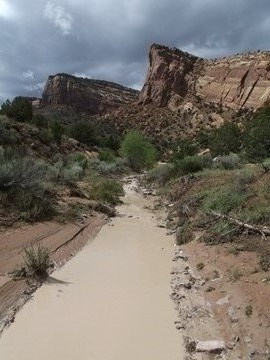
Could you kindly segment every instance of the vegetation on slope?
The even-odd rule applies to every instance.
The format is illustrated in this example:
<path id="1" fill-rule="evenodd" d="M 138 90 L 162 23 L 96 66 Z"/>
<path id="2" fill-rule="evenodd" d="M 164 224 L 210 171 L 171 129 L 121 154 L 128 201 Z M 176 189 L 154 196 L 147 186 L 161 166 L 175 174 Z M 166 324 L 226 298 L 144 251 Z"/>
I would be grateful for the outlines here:
<path id="1" fill-rule="evenodd" d="M 168 227 L 176 231 L 178 244 L 181 244 L 192 240 L 196 232 L 202 233 L 201 239 L 208 244 L 217 244 L 226 243 L 237 249 L 254 251 L 258 253 L 260 267 L 264 270 L 270 270 L 270 247 L 268 237 L 270 233 L 270 149 L 269 145 L 270 133 L 270 106 L 266 106 L 254 114 L 253 118 L 243 124 L 241 128 L 234 124 L 224 124 L 219 128 L 207 134 L 207 141 L 203 140 L 210 150 L 197 156 L 195 149 L 199 149 L 200 145 L 197 139 L 180 141 L 172 149 L 171 161 L 167 164 L 158 166 L 149 172 L 148 181 L 157 183 L 161 192 L 173 205 L 168 216 Z"/>

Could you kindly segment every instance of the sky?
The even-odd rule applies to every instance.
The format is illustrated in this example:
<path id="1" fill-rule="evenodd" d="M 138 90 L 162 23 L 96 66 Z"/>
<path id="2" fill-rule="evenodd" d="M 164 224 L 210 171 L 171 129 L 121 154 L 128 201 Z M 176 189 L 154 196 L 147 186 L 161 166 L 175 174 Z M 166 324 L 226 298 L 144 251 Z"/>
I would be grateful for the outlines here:
<path id="1" fill-rule="evenodd" d="M 18 95 L 29 96 L 41 96 L 46 79 L 49 75 L 61 72 L 83 77 L 112 81 L 138 89 L 142 87 L 146 73 L 148 62 L 148 49 L 153 42 L 183 50 L 206 58 L 229 55 L 245 51 L 270 50 L 270 0 L 0 0 L 0 102 Z"/>

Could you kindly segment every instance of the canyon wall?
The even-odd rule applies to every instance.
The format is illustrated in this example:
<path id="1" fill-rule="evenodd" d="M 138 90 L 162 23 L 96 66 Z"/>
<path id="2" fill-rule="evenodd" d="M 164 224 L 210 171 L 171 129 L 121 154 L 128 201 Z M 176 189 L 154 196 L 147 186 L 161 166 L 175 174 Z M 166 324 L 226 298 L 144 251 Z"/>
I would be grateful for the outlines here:
<path id="1" fill-rule="evenodd" d="M 85 111 L 93 115 L 107 113 L 115 109 L 124 104 L 136 101 L 138 97 L 138 91 L 111 82 L 81 78 L 65 74 L 57 74 L 53 76 L 49 76 L 42 97 L 42 106 L 53 105 L 67 105 L 75 107 L 81 111 Z"/>
<path id="2" fill-rule="evenodd" d="M 157 44 L 153 44 L 150 49 L 149 58 L 149 67 L 145 83 L 139 98 L 139 102 L 143 104 L 152 103 L 160 107 L 165 106 L 176 109 L 185 102 L 194 100 L 203 101 L 207 103 L 213 103 L 236 110 L 242 108 L 257 108 L 261 106 L 270 99 L 270 52 L 260 52 L 243 54 L 212 60 L 203 59 L 181 51 L 175 48 L 171 49 Z"/>

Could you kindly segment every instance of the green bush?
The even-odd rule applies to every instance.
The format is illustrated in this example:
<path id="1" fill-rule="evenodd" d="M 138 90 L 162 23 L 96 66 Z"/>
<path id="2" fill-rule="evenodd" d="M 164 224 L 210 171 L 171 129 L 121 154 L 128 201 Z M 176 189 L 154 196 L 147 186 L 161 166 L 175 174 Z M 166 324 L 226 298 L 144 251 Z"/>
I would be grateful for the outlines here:
<path id="1" fill-rule="evenodd" d="M 213 131 L 210 135 L 209 142 L 208 146 L 213 156 L 223 155 L 227 155 L 231 153 L 239 153 L 241 146 L 241 140 L 242 136 L 239 128 L 236 124 L 227 122 L 221 126 Z"/>
<path id="2" fill-rule="evenodd" d="M 243 138 L 243 148 L 246 158 L 251 161 L 256 162 L 263 160 L 270 156 L 270 107 L 269 105 L 256 112 L 252 119 L 247 122 L 244 127 Z"/>
<path id="3" fill-rule="evenodd" d="M 172 160 L 173 162 L 176 161 L 180 160 L 188 156 L 194 156 L 198 151 L 198 149 L 196 145 L 192 140 L 188 139 L 180 139 L 173 147 Z"/>
<path id="4" fill-rule="evenodd" d="M 41 184 L 39 188 L 27 189 L 27 190 L 19 188 L 13 188 L 6 192 L 0 192 L 1 205 L 6 208 L 11 208 L 20 213 L 20 218 L 25 221 L 29 222 L 33 222 L 47 219 L 51 219 L 56 212 L 54 208 L 55 202 L 53 197 L 44 187 L 43 189 Z"/>
<path id="5" fill-rule="evenodd" d="M 152 167 L 156 161 L 156 149 L 138 130 L 132 130 L 126 134 L 121 144 L 120 151 L 121 156 L 127 159 L 128 162 L 131 169 L 138 172 L 146 168 Z"/>
<path id="6" fill-rule="evenodd" d="M 124 195 L 124 193 L 123 188 L 121 184 L 115 180 L 104 178 L 96 177 L 98 178 L 93 179 L 89 189 L 89 197 L 94 200 L 110 203 L 110 204 L 115 205 L 119 202 L 119 197 L 123 195 Z"/>
<path id="7" fill-rule="evenodd" d="M 174 162 L 175 166 L 175 170 L 178 175 L 185 175 L 198 172 L 203 170 L 203 165 L 202 160 L 199 156 L 195 156 L 191 157 L 189 156 L 182 159 Z"/>
<path id="8" fill-rule="evenodd" d="M 4 104 L 3 103 L 1 109 L 1 113 L 6 115 L 9 117 L 21 122 L 30 122 L 32 119 L 33 114 L 32 105 L 30 101 L 26 98 L 22 97 L 15 97 L 13 101 L 11 103 L 8 99 Z"/>
<path id="9" fill-rule="evenodd" d="M 48 119 L 44 116 L 40 114 L 36 114 L 38 115 L 34 115 L 32 119 L 32 123 L 39 128 L 48 128 L 49 123 Z"/>
<path id="10" fill-rule="evenodd" d="M 16 144 L 17 140 L 18 140 L 16 134 L 11 130 L 7 128 L 3 121 L 0 121 L 0 145 L 11 145 Z"/>
<path id="11" fill-rule="evenodd" d="M 54 208 L 54 200 L 52 195 L 46 186 L 46 179 L 48 182 L 48 168 L 44 162 L 36 160 L 36 159 L 23 156 L 12 149 L 0 150 L 0 193 L 1 205 L 5 208 L 12 208 L 21 213 L 21 218 L 28 221 L 34 221 L 46 218 L 49 218 L 55 213 Z"/>
<path id="12" fill-rule="evenodd" d="M 0 150 L 0 191 L 6 191 L 14 187 L 18 187 L 22 189 L 29 189 L 34 187 L 46 177 L 47 170 L 47 166 L 43 161 L 39 161 L 33 158 L 20 156 L 19 154 L 14 151 L 10 151 L 9 149 Z"/>
<path id="13" fill-rule="evenodd" d="M 50 123 L 50 128 L 52 136 L 54 140 L 57 144 L 60 144 L 62 137 L 62 136 L 64 133 L 64 129 L 62 125 L 57 121 L 56 122 L 55 120 Z"/>
<path id="14" fill-rule="evenodd" d="M 40 141 L 44 144 L 48 146 L 52 144 L 54 141 L 53 135 L 52 134 L 50 130 L 51 129 L 47 129 L 43 128 L 42 130 L 41 128 L 38 134 L 38 137 Z"/>
<path id="15" fill-rule="evenodd" d="M 116 160 L 116 156 L 115 156 L 114 152 L 111 152 L 113 151 L 106 149 L 102 149 L 104 150 L 101 150 L 98 157 L 100 161 L 102 161 L 110 163 L 114 162 Z"/>
<path id="16" fill-rule="evenodd" d="M 73 138 L 86 145 L 90 146 L 97 145 L 98 143 L 96 134 L 96 130 L 94 129 L 93 125 L 86 121 L 81 121 L 76 122 L 69 127 L 68 130 L 68 135 Z"/>

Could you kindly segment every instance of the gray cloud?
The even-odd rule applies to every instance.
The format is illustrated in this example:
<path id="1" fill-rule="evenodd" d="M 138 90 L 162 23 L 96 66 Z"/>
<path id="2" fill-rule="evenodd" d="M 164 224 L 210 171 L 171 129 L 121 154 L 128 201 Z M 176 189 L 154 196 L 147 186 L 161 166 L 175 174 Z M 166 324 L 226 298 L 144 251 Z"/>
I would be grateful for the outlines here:
<path id="1" fill-rule="evenodd" d="M 61 72 L 84 74 L 93 78 L 104 79 L 139 88 L 143 83 L 147 65 L 147 54 L 150 44 L 154 42 L 177 47 L 204 57 L 213 57 L 233 54 L 238 52 L 262 49 L 270 49 L 270 0 L 128 0 L 38 0 L 0 0 L 0 30 L 1 36 L 0 59 L 0 100 L 18 95 L 40 95 L 42 86 L 48 75 Z"/>

